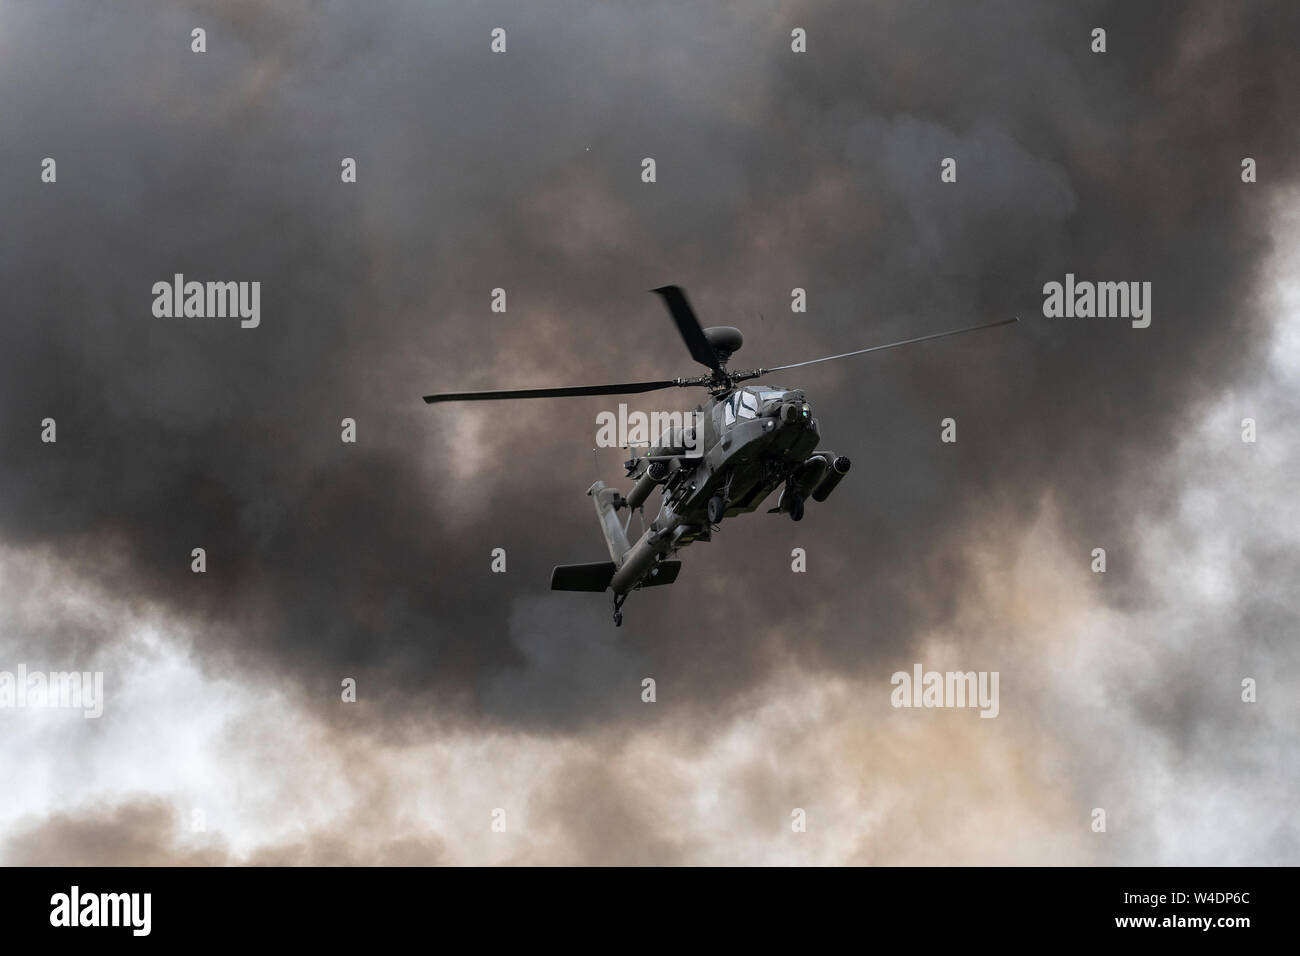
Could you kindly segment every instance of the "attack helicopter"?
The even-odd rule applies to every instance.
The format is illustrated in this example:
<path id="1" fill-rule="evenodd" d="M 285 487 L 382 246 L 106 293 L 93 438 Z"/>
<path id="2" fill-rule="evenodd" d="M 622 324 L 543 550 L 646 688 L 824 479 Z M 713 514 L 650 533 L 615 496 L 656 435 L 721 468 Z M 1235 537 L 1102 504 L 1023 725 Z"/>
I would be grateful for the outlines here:
<path id="1" fill-rule="evenodd" d="M 647 453 L 625 461 L 626 477 L 635 483 L 626 496 L 598 479 L 589 489 L 610 556 L 610 561 L 556 566 L 551 576 L 551 590 L 613 592 L 613 623 L 622 625 L 622 606 L 631 591 L 674 583 L 682 567 L 675 555 L 690 543 L 709 541 L 724 519 L 755 511 L 780 486 L 777 504 L 768 511 L 801 521 L 808 500 L 823 503 L 850 471 L 851 459 L 820 448 L 820 429 L 801 388 L 739 384 L 774 373 L 1014 323 L 1015 317 L 776 367 L 731 371 L 727 363 L 744 342 L 741 330 L 731 327 L 702 327 L 682 288 L 670 285 L 651 290 L 663 299 L 691 358 L 708 369 L 707 374 L 644 382 L 432 394 L 423 397 L 426 403 L 636 394 L 670 388 L 695 387 L 705 388 L 711 397 L 695 409 L 693 424 L 668 428 L 653 441 Z M 663 494 L 660 511 L 634 544 L 628 539 L 631 520 L 657 488 Z"/>

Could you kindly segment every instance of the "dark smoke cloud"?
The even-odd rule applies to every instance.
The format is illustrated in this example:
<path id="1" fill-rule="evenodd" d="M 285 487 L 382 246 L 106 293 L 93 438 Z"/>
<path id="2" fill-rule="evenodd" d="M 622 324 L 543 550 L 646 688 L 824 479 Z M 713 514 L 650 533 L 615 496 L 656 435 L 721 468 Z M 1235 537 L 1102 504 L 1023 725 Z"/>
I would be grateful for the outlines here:
<path id="1" fill-rule="evenodd" d="M 0 372 L 0 534 L 9 545 L 56 548 L 89 581 L 202 628 L 201 664 L 219 673 L 258 669 L 332 708 L 341 676 L 356 676 L 374 707 L 363 719 L 418 734 L 424 719 L 552 729 L 635 720 L 627 692 L 648 672 L 707 718 L 789 662 L 845 674 L 890 671 L 916 635 L 951 618 L 971 574 L 956 543 L 991 516 L 1014 528 L 1051 492 L 1082 556 L 1100 540 L 1123 556 L 1134 511 L 1162 503 L 1147 479 L 1199 403 L 1249 374 L 1269 335 L 1255 295 L 1271 193 L 1296 175 L 1299 11 L 1292 5 L 1102 4 L 826 4 L 621 7 L 558 2 L 538 5 L 132 4 L 113 12 L 82 4 L 7 5 L 0 61 L 5 224 L 0 263 L 7 304 Z M 1019 313 L 1020 326 L 784 377 L 809 389 L 828 446 L 855 459 L 853 476 L 799 527 L 763 515 L 729 524 L 713 544 L 689 549 L 681 581 L 628 603 L 629 627 L 612 632 L 604 598 L 546 593 L 549 565 L 604 556 L 586 490 L 596 402 L 426 409 L 417 399 L 427 390 L 684 375 L 692 366 L 648 288 L 683 283 L 706 321 L 745 327 L 740 364 L 775 364 Z M 1141 332 L 1120 321 L 1040 319 L 1041 285 L 1065 274 L 1152 282 L 1155 320 Z M 233 321 L 153 319 L 150 286 L 172 276 L 263 281 L 262 328 L 243 332 Z M 789 575 L 789 548 L 809 549 L 810 574 Z M 360 183 L 338 183 L 340 157 L 358 158 Z M 508 28 L 509 54 L 488 54 L 491 27 Z M 791 287 L 809 289 L 810 314 L 790 315 Z M 959 184 L 938 183 L 942 157 L 959 158 Z M 1261 184 L 1239 183 L 1243 155 L 1258 159 Z M 36 164 L 57 157 L 59 184 L 39 184 Z M 791 26 L 807 27 L 810 53 L 789 53 Z M 1108 28 L 1109 54 L 1087 51 L 1092 26 Z M 193 25 L 207 26 L 209 54 L 188 52 Z M 956 447 L 936 440 L 944 416 L 960 423 Z M 343 416 L 359 421 L 359 445 L 338 442 Z M 58 445 L 38 442 L 43 417 L 59 420 Z M 508 550 L 509 574 L 489 574 L 489 551 Z M 507 315 L 487 311 L 494 286 L 509 290 Z M 657 158 L 659 183 L 639 182 L 641 157 Z M 1108 597 L 1131 606 L 1142 594 L 1118 581 Z M 194 546 L 208 549 L 208 574 L 189 573 Z M 599 474 L 617 477 L 616 454 L 603 453 Z"/>

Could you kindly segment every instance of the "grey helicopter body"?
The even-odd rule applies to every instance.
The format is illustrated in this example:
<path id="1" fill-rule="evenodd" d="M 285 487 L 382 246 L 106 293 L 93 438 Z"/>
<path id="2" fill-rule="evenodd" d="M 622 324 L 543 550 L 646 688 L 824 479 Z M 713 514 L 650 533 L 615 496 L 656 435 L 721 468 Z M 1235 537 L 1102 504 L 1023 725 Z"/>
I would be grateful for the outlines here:
<path id="1" fill-rule="evenodd" d="M 626 461 L 627 477 L 636 481 L 626 496 L 599 480 L 589 488 L 610 555 L 610 561 L 556 566 L 552 573 L 551 590 L 613 592 L 615 624 L 622 624 L 622 604 L 633 590 L 674 583 L 682 566 L 675 554 L 696 541 L 708 541 L 724 519 L 753 512 L 779 487 L 781 495 L 771 512 L 802 520 L 806 501 L 825 502 L 851 468 L 850 459 L 820 448 L 820 428 L 802 389 L 743 383 L 770 373 L 1015 322 L 1016 318 L 940 333 L 770 369 L 728 370 L 727 363 L 744 342 L 740 330 L 729 327 L 702 328 L 680 287 L 668 286 L 653 290 L 663 298 L 692 357 L 710 370 L 706 375 L 651 382 L 484 392 L 443 393 L 424 397 L 427 403 L 589 395 L 633 394 L 672 387 L 705 387 L 711 398 L 696 408 L 692 424 L 671 427 L 658 436 L 646 454 Z M 663 493 L 659 511 L 635 542 L 628 541 L 632 513 L 639 512 L 656 489 Z"/>

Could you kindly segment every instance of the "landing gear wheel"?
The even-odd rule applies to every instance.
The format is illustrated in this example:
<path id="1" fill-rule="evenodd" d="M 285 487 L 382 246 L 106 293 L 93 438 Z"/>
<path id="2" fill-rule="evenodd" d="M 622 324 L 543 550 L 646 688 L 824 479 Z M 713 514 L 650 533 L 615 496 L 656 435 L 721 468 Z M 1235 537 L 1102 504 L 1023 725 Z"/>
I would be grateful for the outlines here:
<path id="1" fill-rule="evenodd" d="M 707 507 L 708 518 L 710 523 L 715 525 L 720 523 L 723 518 L 726 508 L 726 504 L 723 498 L 716 495 L 709 500 Z"/>
<path id="2" fill-rule="evenodd" d="M 613 615 L 613 619 L 616 627 L 621 627 L 623 616 L 621 609 L 622 604 L 626 598 L 626 594 L 614 596 Z"/>
<path id="3" fill-rule="evenodd" d="M 616 627 L 621 627 L 623 616 L 621 611 L 615 611 L 613 615 L 613 619 Z"/>
<path id="4" fill-rule="evenodd" d="M 798 494 L 793 494 L 789 504 L 789 512 L 791 520 L 797 522 L 803 519 L 804 513 L 804 498 Z"/>

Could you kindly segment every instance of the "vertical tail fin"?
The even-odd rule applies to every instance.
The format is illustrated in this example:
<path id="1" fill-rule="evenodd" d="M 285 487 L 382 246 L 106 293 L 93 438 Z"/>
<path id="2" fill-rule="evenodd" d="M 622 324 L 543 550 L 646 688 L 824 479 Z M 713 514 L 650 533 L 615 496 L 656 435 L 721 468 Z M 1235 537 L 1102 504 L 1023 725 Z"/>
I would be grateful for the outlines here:
<path id="1" fill-rule="evenodd" d="M 617 504 L 622 497 L 616 489 L 604 486 L 603 481 L 597 480 L 587 492 L 592 496 L 611 558 L 616 565 L 621 565 L 623 558 L 630 546 L 627 538 L 617 514 Z"/>

